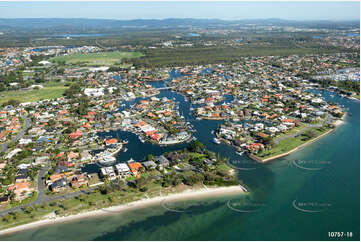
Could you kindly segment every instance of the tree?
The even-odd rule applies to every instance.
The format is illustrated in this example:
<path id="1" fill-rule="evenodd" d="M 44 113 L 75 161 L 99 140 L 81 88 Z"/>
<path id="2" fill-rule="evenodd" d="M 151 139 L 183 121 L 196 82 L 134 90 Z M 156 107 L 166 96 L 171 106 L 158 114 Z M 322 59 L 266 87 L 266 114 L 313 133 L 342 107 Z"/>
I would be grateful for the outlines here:
<path id="1" fill-rule="evenodd" d="M 141 190 L 144 190 L 145 187 L 147 182 L 147 179 L 143 177 L 140 177 L 140 178 L 136 180 L 136 186 L 139 190 L 143 191 Z"/>
<path id="2" fill-rule="evenodd" d="M 189 148 L 190 151 L 194 152 L 201 153 L 205 148 L 204 144 L 198 141 L 192 141 L 194 142 L 190 143 Z"/>
<path id="3" fill-rule="evenodd" d="M 152 154 L 148 154 L 147 156 L 147 160 L 150 161 L 154 161 L 154 156 Z"/>
<path id="4" fill-rule="evenodd" d="M 13 99 L 11 99 L 9 100 L 3 104 L 3 106 L 7 106 L 10 105 L 15 107 L 19 105 L 20 103 L 20 101 Z"/>
<path id="5" fill-rule="evenodd" d="M 24 209 L 24 212 L 29 214 L 33 212 L 34 209 L 32 207 L 28 206 L 27 205 Z"/>

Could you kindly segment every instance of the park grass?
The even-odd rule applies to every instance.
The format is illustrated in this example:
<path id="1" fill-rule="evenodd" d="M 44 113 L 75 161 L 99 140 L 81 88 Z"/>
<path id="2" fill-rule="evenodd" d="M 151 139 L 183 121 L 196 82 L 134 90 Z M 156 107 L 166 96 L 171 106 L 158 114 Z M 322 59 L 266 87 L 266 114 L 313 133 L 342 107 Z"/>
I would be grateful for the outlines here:
<path id="1" fill-rule="evenodd" d="M 4 229 L 25 224 L 43 219 L 46 214 L 54 213 L 60 216 L 67 216 L 77 214 L 83 212 L 105 208 L 137 201 L 143 199 L 156 197 L 160 195 L 160 190 L 162 190 L 161 194 L 165 195 L 180 192 L 186 190 L 188 186 L 179 187 L 178 189 L 174 188 L 164 188 L 159 184 L 151 183 L 147 185 L 148 190 L 145 192 L 141 192 L 133 188 L 129 188 L 126 190 L 116 190 L 106 194 L 102 194 L 98 191 L 95 191 L 87 195 L 80 195 L 77 197 L 66 199 L 62 199 L 57 201 L 49 202 L 34 206 L 31 212 L 21 211 L 15 212 L 0 219 L 0 228 Z M 199 187 L 197 186 L 192 186 L 192 188 Z"/>
<path id="2" fill-rule="evenodd" d="M 60 62 L 65 62 L 65 64 L 85 64 L 90 66 L 94 66 L 107 65 L 105 66 L 114 65 L 119 65 L 120 67 L 123 58 L 138 58 L 144 56 L 142 53 L 138 52 L 121 52 L 117 51 L 119 52 L 110 52 L 88 53 L 85 54 L 83 53 L 72 54 L 64 56 L 60 56 L 56 57 L 50 59 L 51 62 L 59 63 Z"/>
<path id="3" fill-rule="evenodd" d="M 40 89 L 32 90 L 24 90 L 8 91 L 0 92 L 0 105 L 12 99 L 17 100 L 22 103 L 25 102 L 35 102 L 44 99 L 51 99 L 61 97 L 64 93 L 67 88 L 64 83 L 58 82 L 50 82 L 43 84 L 44 88 Z"/>
<path id="4" fill-rule="evenodd" d="M 299 126 L 295 127 L 288 131 L 284 133 L 281 133 L 274 137 L 277 138 L 281 138 L 288 135 L 291 135 L 295 134 L 300 131 L 307 126 L 305 123 L 300 123 Z"/>
<path id="5" fill-rule="evenodd" d="M 331 129 L 329 128 L 311 128 L 310 131 L 313 131 L 315 135 L 313 136 L 315 137 L 309 138 L 307 139 L 304 135 L 300 135 L 296 137 L 291 137 L 287 139 L 281 141 L 276 145 L 270 149 L 261 152 L 255 155 L 257 157 L 264 160 L 265 159 L 285 153 L 286 153 L 298 147 L 312 139 L 313 139 L 329 131 Z"/>

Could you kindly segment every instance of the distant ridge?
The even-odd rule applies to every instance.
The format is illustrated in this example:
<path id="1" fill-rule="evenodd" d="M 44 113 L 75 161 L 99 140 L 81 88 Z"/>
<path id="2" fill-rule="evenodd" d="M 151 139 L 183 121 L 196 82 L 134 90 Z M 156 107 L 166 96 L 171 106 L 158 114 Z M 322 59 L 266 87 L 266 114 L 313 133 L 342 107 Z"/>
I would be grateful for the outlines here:
<path id="1" fill-rule="evenodd" d="M 164 28 L 195 27 L 206 27 L 219 26 L 240 25 L 254 24 L 271 25 L 277 25 L 304 26 L 317 28 L 342 26 L 359 27 L 359 20 L 339 21 L 320 20 L 310 21 L 311 20 L 303 21 L 287 20 L 271 18 L 273 19 L 255 19 L 233 20 L 207 19 L 178 18 L 158 19 L 142 19 L 126 20 L 104 19 L 65 18 L 20 18 L 8 19 L 0 18 L 0 29 L 45 29 L 50 28 L 61 29 L 68 28 L 83 29 L 81 28 L 94 29 L 133 28 Z"/>

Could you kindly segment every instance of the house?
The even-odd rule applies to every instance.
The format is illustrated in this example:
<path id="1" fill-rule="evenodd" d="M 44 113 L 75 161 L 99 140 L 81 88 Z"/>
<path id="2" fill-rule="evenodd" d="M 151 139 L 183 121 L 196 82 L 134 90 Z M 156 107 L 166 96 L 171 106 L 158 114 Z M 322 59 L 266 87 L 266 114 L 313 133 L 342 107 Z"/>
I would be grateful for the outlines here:
<path id="1" fill-rule="evenodd" d="M 67 180 L 66 178 L 62 178 L 55 181 L 55 182 L 50 185 L 50 189 L 54 192 L 58 192 L 64 190 L 65 190 L 67 184 Z"/>
<path id="2" fill-rule="evenodd" d="M 102 167 L 100 171 L 100 173 L 101 177 L 111 179 L 109 180 L 114 180 L 116 179 L 116 175 L 114 171 L 113 167 L 109 166 L 111 167 Z"/>
<path id="3" fill-rule="evenodd" d="M 155 157 L 156 164 L 157 162 L 158 164 L 161 168 L 163 168 L 168 167 L 170 163 L 168 159 L 162 155 Z"/>
<path id="4" fill-rule="evenodd" d="M 78 153 L 71 151 L 70 151 L 68 155 L 68 159 L 70 160 L 79 158 L 79 153 Z"/>
<path id="5" fill-rule="evenodd" d="M 65 177 L 65 175 L 63 174 L 54 174 L 49 177 L 49 178 L 51 182 L 52 183 L 56 182 L 56 181 Z"/>
<path id="6" fill-rule="evenodd" d="M 68 171 L 68 167 L 60 165 L 57 165 L 54 169 L 54 174 L 63 173 Z"/>
<path id="7" fill-rule="evenodd" d="M 82 131 L 78 130 L 74 132 L 69 134 L 69 137 L 74 140 L 77 139 L 83 135 Z"/>
<path id="8" fill-rule="evenodd" d="M 120 164 L 116 164 L 115 167 L 117 172 L 120 176 L 124 176 L 129 175 L 131 174 L 130 170 L 127 164 L 123 163 L 118 163 Z"/>
<path id="9" fill-rule="evenodd" d="M 85 151 L 82 151 L 80 155 L 81 155 L 81 161 L 86 161 L 91 159 L 92 157 L 92 156 L 89 152 L 88 150 L 83 150 Z"/>
<path id="10" fill-rule="evenodd" d="M 5 156 L 5 159 L 10 159 L 18 153 L 22 151 L 22 149 L 17 148 L 13 150 Z"/>
<path id="11" fill-rule="evenodd" d="M 130 169 L 134 176 L 138 176 L 139 175 L 139 171 L 142 166 L 141 163 L 137 162 L 131 162 L 133 163 L 128 163 L 128 165 Z"/>
<path id="12" fill-rule="evenodd" d="M 142 165 L 146 168 L 144 169 L 148 169 L 147 170 L 156 168 L 157 165 L 156 164 L 154 161 L 144 161 L 146 162 L 142 162 Z"/>
<path id="13" fill-rule="evenodd" d="M 8 189 L 9 191 L 13 191 L 15 196 L 14 195 L 14 200 L 17 201 L 19 201 L 25 199 L 29 197 L 31 197 L 32 193 L 33 193 L 34 189 L 29 187 L 30 183 L 28 182 L 20 182 L 22 183 L 17 183 L 14 185 L 9 187 Z"/>
<path id="14" fill-rule="evenodd" d="M 207 166 L 213 166 L 214 164 L 214 162 L 208 159 L 205 159 L 204 162 Z"/>
<path id="15" fill-rule="evenodd" d="M 88 183 L 88 182 L 87 178 L 85 174 L 80 174 L 82 175 L 78 175 L 74 177 L 73 178 L 71 182 L 71 186 L 74 188 L 78 188 L 84 185 L 87 185 Z"/>
<path id="16" fill-rule="evenodd" d="M 19 140 L 19 145 L 26 145 L 32 142 L 32 140 L 30 139 L 23 139 L 23 138 Z"/>
<path id="17" fill-rule="evenodd" d="M 105 141 L 106 145 L 117 144 L 117 139 L 115 138 L 110 138 L 112 139 L 108 139 Z"/>
<path id="18" fill-rule="evenodd" d="M 15 179 L 16 179 L 15 181 L 16 183 L 20 183 L 25 182 L 29 180 L 28 171 L 28 169 L 19 169 L 17 173 L 17 175 Z"/>

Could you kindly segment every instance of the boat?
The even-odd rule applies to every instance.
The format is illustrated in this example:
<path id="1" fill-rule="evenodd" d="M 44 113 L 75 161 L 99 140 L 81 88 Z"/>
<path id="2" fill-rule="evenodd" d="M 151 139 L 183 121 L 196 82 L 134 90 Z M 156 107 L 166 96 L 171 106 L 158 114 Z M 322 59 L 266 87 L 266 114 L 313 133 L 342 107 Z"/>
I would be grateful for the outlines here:
<path id="1" fill-rule="evenodd" d="M 242 152 L 235 152 L 239 155 L 242 156 L 244 153 L 244 151 L 240 151 Z"/>
<path id="2" fill-rule="evenodd" d="M 215 138 L 213 139 L 213 143 L 217 144 L 221 144 L 221 141 L 219 139 Z"/>
<path id="3" fill-rule="evenodd" d="M 116 158 L 112 156 L 108 155 L 109 156 L 101 156 L 100 160 L 99 158 L 99 163 L 103 164 L 112 163 L 116 161 Z"/>
<path id="4" fill-rule="evenodd" d="M 244 186 L 240 185 L 241 190 L 245 192 L 249 192 L 248 191 Z"/>
<path id="5" fill-rule="evenodd" d="M 126 148 L 124 148 L 123 152 L 127 152 L 128 149 Z"/>

